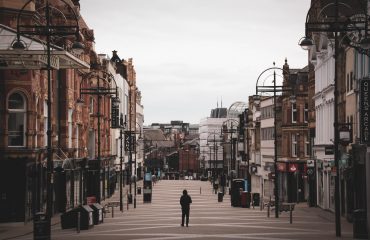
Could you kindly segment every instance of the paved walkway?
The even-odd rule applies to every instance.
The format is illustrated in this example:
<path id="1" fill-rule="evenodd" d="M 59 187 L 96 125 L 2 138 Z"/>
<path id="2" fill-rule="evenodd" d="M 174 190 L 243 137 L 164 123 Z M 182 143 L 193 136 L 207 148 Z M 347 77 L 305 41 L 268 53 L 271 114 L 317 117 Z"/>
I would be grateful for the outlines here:
<path id="1" fill-rule="evenodd" d="M 225 195 L 223 202 L 217 202 L 217 195 L 213 193 L 209 182 L 204 182 L 188 180 L 177 180 L 171 181 L 163 180 L 154 185 L 152 203 L 142 203 L 142 195 L 137 195 L 137 208 L 134 209 L 132 204 L 121 213 L 117 207 L 113 217 L 108 213 L 103 224 L 97 225 L 88 230 L 82 230 L 78 234 L 75 229 L 68 229 L 62 230 L 60 224 L 56 222 L 52 229 L 52 239 L 102 239 L 106 240 L 115 239 L 222 239 L 344 239 L 352 239 L 352 225 L 342 218 L 342 238 L 335 238 L 335 227 L 334 214 L 317 208 L 308 208 L 306 203 L 297 204 L 293 214 L 293 224 L 289 224 L 289 213 L 283 212 L 278 219 L 274 217 L 273 211 L 268 219 L 265 208 L 262 212 L 259 208 L 231 208 L 229 195 Z M 181 227 L 181 214 L 179 199 L 185 187 L 193 199 L 191 210 L 189 227 Z M 4 232 L 6 233 L 15 232 L 23 227 L 19 226 Z M 13 239 L 32 239 L 32 235 L 27 235 Z M 119 192 L 111 200 L 118 200 Z M 4 233 L 0 229 L 0 237 Z"/>

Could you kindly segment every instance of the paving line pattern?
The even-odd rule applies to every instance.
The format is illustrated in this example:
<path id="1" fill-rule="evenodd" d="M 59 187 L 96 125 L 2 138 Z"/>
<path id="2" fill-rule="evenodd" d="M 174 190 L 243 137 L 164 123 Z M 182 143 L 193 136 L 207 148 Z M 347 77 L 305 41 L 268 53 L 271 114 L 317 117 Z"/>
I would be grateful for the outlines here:
<path id="1" fill-rule="evenodd" d="M 230 206 L 230 199 L 228 195 L 224 196 L 223 202 L 218 202 L 217 195 L 213 193 L 209 182 L 185 180 L 170 181 L 162 180 L 154 186 L 153 191 L 152 203 L 141 203 L 142 195 L 137 195 L 137 209 L 130 205 L 130 210 L 122 212 L 116 211 L 114 218 L 106 217 L 103 224 L 97 225 L 88 230 L 82 230 L 77 234 L 75 229 L 63 230 L 59 228 L 53 229 L 52 239 L 101 239 L 105 240 L 116 239 L 135 239 L 139 240 L 150 239 L 154 240 L 189 239 L 267 239 L 336 239 L 332 223 L 303 211 L 294 215 L 294 224 L 289 224 L 289 213 L 282 213 L 279 219 L 274 218 L 273 211 L 269 219 L 266 215 L 266 210 L 261 211 L 257 208 L 235 208 Z M 183 189 L 187 189 L 194 202 L 191 206 L 189 227 L 181 227 L 181 211 L 179 200 Z M 20 239 L 33 239 L 25 237 Z"/>

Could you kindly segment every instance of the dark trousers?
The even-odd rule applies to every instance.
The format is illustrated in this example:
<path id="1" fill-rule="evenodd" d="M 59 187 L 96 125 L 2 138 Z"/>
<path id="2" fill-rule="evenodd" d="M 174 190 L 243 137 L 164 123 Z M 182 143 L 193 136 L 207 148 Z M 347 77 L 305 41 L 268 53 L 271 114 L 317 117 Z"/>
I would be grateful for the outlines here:
<path id="1" fill-rule="evenodd" d="M 190 209 L 188 208 L 186 209 L 182 209 L 182 225 L 184 225 L 184 219 L 186 216 L 186 225 L 188 225 L 189 221 L 189 215 Z"/>

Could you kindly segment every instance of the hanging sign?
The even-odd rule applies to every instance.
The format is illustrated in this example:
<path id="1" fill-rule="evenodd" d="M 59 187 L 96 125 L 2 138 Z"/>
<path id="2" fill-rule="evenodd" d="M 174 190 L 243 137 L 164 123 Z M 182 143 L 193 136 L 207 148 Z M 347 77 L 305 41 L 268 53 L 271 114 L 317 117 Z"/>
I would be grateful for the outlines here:
<path id="1" fill-rule="evenodd" d="M 363 144 L 369 144 L 370 142 L 370 78 L 364 78 L 360 80 L 360 109 L 360 130 L 361 128 L 360 135 L 360 142 Z"/>

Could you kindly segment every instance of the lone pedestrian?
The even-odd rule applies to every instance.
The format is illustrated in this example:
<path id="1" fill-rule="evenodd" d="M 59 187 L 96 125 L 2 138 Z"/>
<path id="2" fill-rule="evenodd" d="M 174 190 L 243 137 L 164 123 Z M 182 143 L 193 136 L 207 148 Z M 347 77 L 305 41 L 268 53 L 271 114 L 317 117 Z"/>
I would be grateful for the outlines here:
<path id="1" fill-rule="evenodd" d="M 192 203 L 192 199 L 191 198 L 188 194 L 186 189 L 184 189 L 183 192 L 183 194 L 180 199 L 180 203 L 182 210 L 182 221 L 181 226 L 184 226 L 184 220 L 186 216 L 186 227 L 188 227 L 189 222 L 190 204 Z"/>

